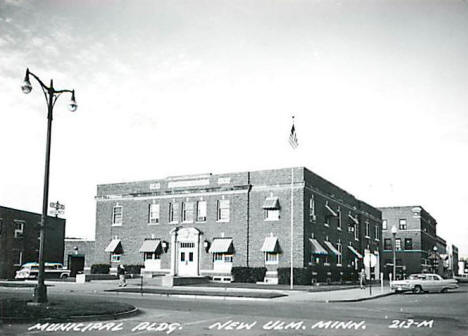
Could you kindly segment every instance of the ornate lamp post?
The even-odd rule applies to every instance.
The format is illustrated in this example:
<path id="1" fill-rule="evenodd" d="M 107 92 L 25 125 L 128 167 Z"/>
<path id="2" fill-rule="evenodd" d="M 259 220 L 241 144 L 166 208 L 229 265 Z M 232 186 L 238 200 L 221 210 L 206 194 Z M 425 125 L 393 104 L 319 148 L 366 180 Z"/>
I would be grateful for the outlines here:
<path id="1" fill-rule="evenodd" d="M 76 103 L 74 90 L 56 90 L 53 86 L 53 80 L 50 81 L 50 86 L 46 86 L 38 77 L 27 69 L 24 81 L 21 87 L 24 94 L 29 94 L 32 90 L 32 86 L 29 78 L 30 74 L 40 85 L 45 97 L 47 105 L 47 117 L 48 121 L 46 149 L 44 182 L 42 210 L 40 229 L 39 264 L 38 282 L 34 292 L 34 301 L 37 303 L 47 303 L 47 291 L 44 282 L 44 255 L 45 233 L 46 224 L 49 186 L 50 149 L 51 145 L 51 137 L 53 114 L 53 108 L 59 96 L 63 93 L 71 93 L 71 100 L 68 107 L 71 112 L 76 111 L 78 105 Z"/>
<path id="2" fill-rule="evenodd" d="M 433 273 L 438 273 L 438 257 L 437 250 L 438 250 L 437 246 L 434 246 L 433 249 Z"/>
<path id="3" fill-rule="evenodd" d="M 392 226 L 391 232 L 392 234 L 392 241 L 393 259 L 393 280 L 396 280 L 396 236 L 397 230 L 396 226 Z"/>

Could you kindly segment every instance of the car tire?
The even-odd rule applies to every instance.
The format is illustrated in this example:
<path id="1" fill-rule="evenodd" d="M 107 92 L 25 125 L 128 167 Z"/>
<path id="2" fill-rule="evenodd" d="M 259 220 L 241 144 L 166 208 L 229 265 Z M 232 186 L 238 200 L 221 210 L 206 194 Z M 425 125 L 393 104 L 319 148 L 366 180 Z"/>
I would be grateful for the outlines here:
<path id="1" fill-rule="evenodd" d="M 423 293 L 422 287 L 418 285 L 413 288 L 413 293 L 415 294 L 419 294 Z"/>
<path id="2" fill-rule="evenodd" d="M 441 291 L 441 293 L 447 293 L 448 292 L 448 288 L 443 288 Z"/>
<path id="3" fill-rule="evenodd" d="M 59 277 L 62 279 L 64 279 L 68 278 L 68 275 L 67 274 L 63 274 Z"/>

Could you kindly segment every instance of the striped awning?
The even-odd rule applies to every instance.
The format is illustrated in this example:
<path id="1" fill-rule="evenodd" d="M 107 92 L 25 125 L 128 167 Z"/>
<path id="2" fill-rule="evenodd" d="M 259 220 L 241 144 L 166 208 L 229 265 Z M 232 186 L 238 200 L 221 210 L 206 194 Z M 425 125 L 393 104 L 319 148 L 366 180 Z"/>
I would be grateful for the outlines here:
<path id="1" fill-rule="evenodd" d="M 318 240 L 312 238 L 308 238 L 311 243 L 312 254 L 319 255 L 328 255 L 328 253 L 325 248 L 323 248 L 321 244 L 318 241 Z"/>
<path id="2" fill-rule="evenodd" d="M 328 211 L 329 211 L 332 216 L 337 217 L 338 215 L 328 204 L 328 202 L 325 206 Z"/>
<path id="3" fill-rule="evenodd" d="M 349 245 L 348 248 L 357 258 L 362 259 L 362 255 L 352 246 Z"/>
<path id="4" fill-rule="evenodd" d="M 232 238 L 214 238 L 211 246 L 209 250 L 210 253 L 233 253 L 234 251 Z"/>
<path id="5" fill-rule="evenodd" d="M 149 253 L 153 253 L 161 251 L 161 241 L 158 239 L 145 239 L 143 243 L 139 250 L 140 253 L 148 252 Z"/>
<path id="6" fill-rule="evenodd" d="M 325 245 L 328 247 L 330 251 L 334 253 L 334 254 L 338 256 L 342 254 L 336 249 L 332 243 L 328 241 L 324 241 Z"/>
<path id="7" fill-rule="evenodd" d="M 280 208 L 279 201 L 278 197 L 269 197 L 267 198 L 266 198 L 263 205 L 263 209 L 268 209 L 266 210 L 273 209 L 278 209 Z"/>
<path id="8" fill-rule="evenodd" d="M 279 247 L 278 238 L 276 237 L 266 237 L 262 246 L 261 251 L 264 252 L 279 253 Z"/>
<path id="9" fill-rule="evenodd" d="M 114 253 L 121 252 L 122 248 L 120 239 L 113 239 L 108 245 L 105 249 L 105 252 L 112 253 Z"/>

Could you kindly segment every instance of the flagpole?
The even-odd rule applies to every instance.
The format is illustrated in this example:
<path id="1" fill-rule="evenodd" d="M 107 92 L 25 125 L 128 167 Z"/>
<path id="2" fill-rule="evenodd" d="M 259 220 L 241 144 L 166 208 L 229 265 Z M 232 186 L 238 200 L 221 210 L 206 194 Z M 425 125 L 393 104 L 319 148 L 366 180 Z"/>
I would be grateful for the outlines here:
<path id="1" fill-rule="evenodd" d="M 293 193 L 294 173 L 294 168 L 291 168 L 291 206 L 290 233 L 291 237 L 290 252 L 290 264 L 291 262 L 290 269 L 290 288 L 292 291 L 293 287 L 293 277 L 294 273 L 293 268 L 293 259 L 294 261 L 293 255 L 293 251 L 294 251 L 293 247 L 294 237 L 293 235 L 294 231 L 293 227 L 294 219 L 293 220 L 294 212 L 294 202 Z"/>
<path id="2" fill-rule="evenodd" d="M 291 169 L 291 196 L 290 194 L 291 199 L 290 203 L 291 207 L 290 212 L 291 212 L 290 217 L 290 240 L 291 238 L 290 247 L 290 289 L 292 290 L 294 286 L 293 282 L 294 272 L 293 268 L 294 266 L 294 255 L 293 257 L 294 249 L 294 195 L 293 191 L 294 185 L 294 166 Z M 298 144 L 294 123 L 294 116 L 292 116 L 292 124 L 291 131 L 289 139 L 289 142 L 293 150 L 297 148 Z"/>

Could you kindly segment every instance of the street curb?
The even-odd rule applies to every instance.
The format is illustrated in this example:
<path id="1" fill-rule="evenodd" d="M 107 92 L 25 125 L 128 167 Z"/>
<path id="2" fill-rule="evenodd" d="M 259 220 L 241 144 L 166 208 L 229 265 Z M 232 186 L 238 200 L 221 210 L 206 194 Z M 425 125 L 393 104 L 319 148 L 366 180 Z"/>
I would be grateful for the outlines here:
<path id="1" fill-rule="evenodd" d="M 394 292 L 388 292 L 388 293 L 377 295 L 370 297 L 366 297 L 354 299 L 333 300 L 325 300 L 326 303 L 339 303 L 354 302 L 358 302 L 376 299 L 388 296 L 395 294 Z"/>
<path id="2" fill-rule="evenodd" d="M 130 287 L 126 289 L 118 289 L 104 290 L 104 292 L 124 293 L 131 294 L 148 294 L 152 295 L 173 296 L 178 296 L 185 297 L 183 296 L 194 297 L 216 297 L 228 299 L 229 298 L 257 299 L 274 299 L 288 296 L 288 294 L 282 293 L 267 293 L 270 295 L 261 295 L 256 292 L 237 292 L 229 291 L 225 292 L 215 291 L 202 291 L 180 290 L 169 289 L 163 290 L 159 289 L 139 291 L 138 289 L 134 289 Z"/>
<path id="3" fill-rule="evenodd" d="M 57 318 L 41 318 L 37 319 L 19 318 L 8 318 L 0 319 L 0 325 L 7 323 L 15 324 L 34 323 L 45 323 L 49 322 L 56 323 L 71 322 L 92 321 L 115 320 L 132 316 L 142 313 L 138 308 L 134 307 L 129 311 L 112 314 L 89 315 L 75 316 L 71 316 L 63 319 Z"/>

